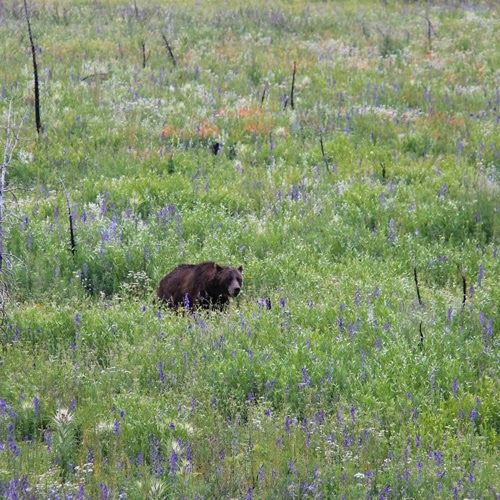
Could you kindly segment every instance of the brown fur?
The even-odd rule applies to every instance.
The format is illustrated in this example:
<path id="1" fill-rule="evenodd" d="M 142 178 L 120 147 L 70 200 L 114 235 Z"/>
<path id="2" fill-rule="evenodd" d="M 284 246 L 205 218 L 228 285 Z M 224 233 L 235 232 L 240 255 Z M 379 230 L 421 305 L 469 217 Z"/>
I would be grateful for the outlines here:
<path id="1" fill-rule="evenodd" d="M 182 264 L 165 276 L 160 282 L 157 292 L 159 299 L 169 306 L 175 308 L 186 306 L 186 297 L 190 308 L 199 307 L 210 309 L 216 308 L 222 310 L 229 301 L 229 297 L 238 295 L 242 285 L 242 267 L 236 268 L 220 266 L 214 262 L 205 262 L 198 264 Z"/>

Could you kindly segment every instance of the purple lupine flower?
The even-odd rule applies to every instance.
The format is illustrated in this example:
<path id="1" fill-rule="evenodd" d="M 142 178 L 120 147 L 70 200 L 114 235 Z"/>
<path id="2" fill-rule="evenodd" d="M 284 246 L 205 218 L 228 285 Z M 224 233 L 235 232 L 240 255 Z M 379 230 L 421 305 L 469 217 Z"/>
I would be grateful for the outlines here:
<path id="1" fill-rule="evenodd" d="M 174 449 L 173 448 L 169 458 L 169 474 L 173 476 L 176 472 L 178 467 L 178 456 Z"/>
<path id="2" fill-rule="evenodd" d="M 100 499 L 103 500 L 108 500 L 110 497 L 109 490 L 108 486 L 104 483 L 100 483 L 99 487 L 100 489 Z"/>
<path id="3" fill-rule="evenodd" d="M 284 425 L 285 431 L 288 435 L 291 433 L 291 427 L 293 423 L 293 420 L 288 416 L 286 416 Z"/>
<path id="4" fill-rule="evenodd" d="M 419 434 L 416 434 L 415 439 L 415 447 L 418 448 L 420 447 L 421 442 L 421 438 Z"/>
<path id="5" fill-rule="evenodd" d="M 79 485 L 79 489 L 77 494 L 76 496 L 76 500 L 84 500 L 85 498 L 85 487 L 83 483 Z"/>
<path id="6" fill-rule="evenodd" d="M 44 430 L 43 433 L 43 440 L 49 452 L 52 448 L 52 435 L 51 431 L 47 430 Z"/>
<path id="7" fill-rule="evenodd" d="M 263 483 L 265 479 L 265 472 L 263 467 L 262 464 L 259 468 L 258 473 L 258 479 L 259 483 Z"/>
<path id="8" fill-rule="evenodd" d="M 164 471 L 162 463 L 163 463 L 163 458 L 161 454 L 159 441 L 154 437 L 150 440 L 150 460 L 155 476 L 162 476 Z"/>
<path id="9" fill-rule="evenodd" d="M 119 412 L 120 419 L 121 418 L 123 419 L 125 416 L 125 410 L 121 409 Z"/>
<path id="10" fill-rule="evenodd" d="M 458 390 L 458 382 L 456 378 L 453 380 L 452 387 L 452 391 L 455 398 L 457 398 Z"/>
<path id="11" fill-rule="evenodd" d="M 337 319 L 337 323 L 339 330 L 340 333 L 343 333 L 344 329 L 343 321 L 342 317 L 340 317 Z"/>
<path id="12" fill-rule="evenodd" d="M 281 448 L 283 442 L 281 437 L 277 437 L 275 441 L 275 445 L 277 448 Z"/>
<path id="13" fill-rule="evenodd" d="M 157 365 L 157 369 L 160 382 L 163 384 L 165 381 L 164 365 L 163 361 L 159 361 Z"/>
<path id="14" fill-rule="evenodd" d="M 271 310 L 272 307 L 271 300 L 268 296 L 267 298 L 261 298 L 257 299 L 257 304 L 267 310 Z"/>
<path id="15" fill-rule="evenodd" d="M 143 453 L 142 452 L 138 452 L 136 456 L 136 464 L 140 466 L 142 466 L 144 463 Z"/>
<path id="16" fill-rule="evenodd" d="M 39 398 L 35 396 L 33 399 L 33 405 L 35 416 L 39 417 L 38 416 L 40 411 L 40 402 Z"/>
<path id="17" fill-rule="evenodd" d="M 100 209 L 101 209 L 101 216 L 104 217 L 106 215 L 107 211 L 107 202 L 106 198 L 103 198 Z"/>
<path id="18" fill-rule="evenodd" d="M 442 199 L 444 198 L 446 194 L 447 188 L 446 184 L 443 184 L 441 187 L 439 195 L 439 198 Z"/>
<path id="19" fill-rule="evenodd" d="M 189 310 L 191 305 L 190 302 L 190 298 L 188 293 L 185 293 L 183 299 L 183 304 L 185 309 L 188 310 Z"/>
<path id="20" fill-rule="evenodd" d="M 487 337 L 491 337 L 493 332 L 493 321 L 490 317 L 490 319 L 488 319 L 486 327 L 486 335 Z"/>
<path id="21" fill-rule="evenodd" d="M 478 416 L 478 412 L 476 408 L 473 408 L 470 413 L 470 421 L 474 424 Z"/>
<path id="22" fill-rule="evenodd" d="M 310 387 L 311 385 L 311 380 L 308 374 L 307 368 L 305 367 L 303 367 L 301 371 L 302 373 L 302 383 L 300 384 L 299 385 L 303 387 Z"/>
<path id="23" fill-rule="evenodd" d="M 361 303 L 361 294 L 359 289 L 356 289 L 355 293 L 354 302 L 356 306 L 359 306 Z"/>
<path id="24" fill-rule="evenodd" d="M 272 416 L 271 415 L 271 409 L 267 408 L 264 411 L 264 415 L 268 417 Z"/>
<path id="25" fill-rule="evenodd" d="M 186 458 L 187 464 L 185 468 L 186 472 L 192 472 L 193 468 L 192 446 L 192 445 L 193 444 L 189 443 L 188 443 L 186 447 Z"/>
<path id="26" fill-rule="evenodd" d="M 356 408 L 352 405 L 351 404 L 350 410 L 350 414 L 352 421 L 353 425 L 354 424 L 356 423 Z"/>
<path id="27" fill-rule="evenodd" d="M 435 450 L 433 454 L 433 458 L 436 463 L 438 466 L 442 464 L 442 454 L 439 450 Z"/>
<path id="28" fill-rule="evenodd" d="M 485 314 L 481 311 L 480 310 L 479 316 L 480 326 L 483 327 L 484 327 L 485 322 L 486 318 Z"/>
<path id="29" fill-rule="evenodd" d="M 76 409 L 77 404 L 75 399 L 70 400 L 69 411 L 71 413 L 74 413 Z"/>
<path id="30" fill-rule="evenodd" d="M 81 314 L 77 312 L 75 315 L 74 320 L 75 324 L 77 329 L 79 329 L 81 324 Z"/>
<path id="31" fill-rule="evenodd" d="M 114 422 L 113 427 L 113 433 L 117 436 L 119 436 L 120 432 L 120 422 L 117 418 Z"/>
<path id="32" fill-rule="evenodd" d="M 290 474 L 294 474 L 296 473 L 296 469 L 295 464 L 293 460 L 289 460 L 288 465 L 288 471 Z"/>
<path id="33" fill-rule="evenodd" d="M 282 296 L 279 300 L 279 305 L 281 308 L 285 308 L 286 304 L 286 299 L 283 297 Z"/>
<path id="34" fill-rule="evenodd" d="M 325 413 L 323 410 L 319 410 L 314 416 L 314 419 L 315 423 L 317 426 L 322 425 L 325 421 Z"/>
<path id="35" fill-rule="evenodd" d="M 478 287 L 481 287 L 483 278 L 484 278 L 484 268 L 483 264 L 480 264 L 479 268 L 478 279 L 477 278 Z"/>
<path id="36" fill-rule="evenodd" d="M 389 221 L 388 226 L 388 235 L 387 237 L 389 242 L 393 243 L 395 241 L 396 237 L 396 223 L 395 219 L 391 218 Z"/>
<path id="37" fill-rule="evenodd" d="M 11 422 L 7 427 L 8 435 L 7 443 L 9 449 L 14 456 L 17 457 L 20 455 L 20 450 L 15 441 L 14 432 L 14 426 Z"/>
<path id="38" fill-rule="evenodd" d="M 447 321 L 450 322 L 451 322 L 453 315 L 453 310 L 450 306 L 447 311 Z"/>
<path id="39" fill-rule="evenodd" d="M 374 288 L 373 295 L 374 299 L 378 299 L 380 295 L 380 289 L 378 285 Z"/>
<path id="40" fill-rule="evenodd" d="M 245 500 L 252 500 L 253 498 L 253 488 L 251 487 L 249 487 L 245 496 Z"/>

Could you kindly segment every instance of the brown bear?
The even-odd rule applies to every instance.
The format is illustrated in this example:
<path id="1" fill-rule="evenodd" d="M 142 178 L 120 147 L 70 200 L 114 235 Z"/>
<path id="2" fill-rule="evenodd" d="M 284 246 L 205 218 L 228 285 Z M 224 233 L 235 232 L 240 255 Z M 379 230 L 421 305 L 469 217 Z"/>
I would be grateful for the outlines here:
<path id="1" fill-rule="evenodd" d="M 188 309 L 198 307 L 223 310 L 229 302 L 229 297 L 235 297 L 241 292 L 243 266 L 237 268 L 221 266 L 214 262 L 204 262 L 199 264 L 184 264 L 180 265 L 164 277 L 160 282 L 157 292 L 158 298 L 167 305 L 175 309 L 180 306 Z"/>

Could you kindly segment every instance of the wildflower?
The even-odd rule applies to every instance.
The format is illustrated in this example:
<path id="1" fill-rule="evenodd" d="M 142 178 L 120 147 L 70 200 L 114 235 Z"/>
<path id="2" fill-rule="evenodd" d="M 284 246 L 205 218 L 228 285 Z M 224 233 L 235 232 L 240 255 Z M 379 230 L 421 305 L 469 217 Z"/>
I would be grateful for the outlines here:
<path id="1" fill-rule="evenodd" d="M 486 335 L 487 337 L 491 337 L 492 336 L 493 328 L 493 321 L 492 319 L 488 319 L 486 327 Z"/>
<path id="2" fill-rule="evenodd" d="M 72 413 L 74 413 L 76 409 L 76 400 L 74 399 L 73 398 L 70 402 L 69 411 Z"/>
<path id="3" fill-rule="evenodd" d="M 153 470 L 156 476 L 162 476 L 164 471 L 162 463 L 163 463 L 163 458 L 160 451 L 160 443 L 154 436 L 150 442 L 150 459 Z"/>
<path id="4" fill-rule="evenodd" d="M 35 396 L 33 399 L 33 405 L 35 416 L 38 416 L 40 411 L 40 402 L 39 398 Z"/>
<path id="5" fill-rule="evenodd" d="M 113 429 L 113 433 L 117 436 L 119 436 L 120 432 L 120 422 L 119 420 L 115 420 L 114 422 Z"/>
<path id="6" fill-rule="evenodd" d="M 163 361 L 160 361 L 157 365 L 157 369 L 160 382 L 163 383 L 165 382 L 164 365 Z"/>
<path id="7" fill-rule="evenodd" d="M 14 426 L 11 422 L 7 427 L 8 435 L 8 441 L 7 439 L 8 447 L 9 449 L 14 456 L 17 457 L 20 455 L 20 451 L 15 441 L 14 432 Z"/>
<path id="8" fill-rule="evenodd" d="M 291 427 L 293 423 L 293 420 L 288 416 L 286 416 L 285 421 L 285 426 L 284 424 L 285 432 L 289 435 L 291 431 Z"/>
<path id="9" fill-rule="evenodd" d="M 388 226 L 388 234 L 387 239 L 388 237 L 389 242 L 393 243 L 395 241 L 396 237 L 396 222 L 392 217 L 389 221 Z"/>
<path id="10" fill-rule="evenodd" d="M 311 385 L 311 380 L 308 374 L 307 369 L 308 368 L 303 367 L 301 371 L 302 371 L 302 383 L 298 386 L 307 387 L 305 386 L 310 387 Z"/>
<path id="11" fill-rule="evenodd" d="M 339 330 L 340 333 L 343 333 L 344 329 L 343 321 L 342 317 L 340 317 L 337 319 L 337 323 Z"/>
<path id="12" fill-rule="evenodd" d="M 325 421 L 325 413 L 322 409 L 315 414 L 314 419 L 315 423 L 317 426 L 322 425 Z"/>
<path id="13" fill-rule="evenodd" d="M 71 410 L 69 409 L 63 408 L 59 408 L 61 409 L 58 409 L 54 418 L 57 423 L 62 425 L 66 425 L 70 423 L 73 418 L 73 414 Z"/>
<path id="14" fill-rule="evenodd" d="M 474 424 L 478 416 L 478 412 L 476 408 L 473 408 L 470 413 L 470 421 Z"/>
<path id="15" fill-rule="evenodd" d="M 453 309 L 450 307 L 449 306 L 447 313 L 447 318 L 448 322 L 451 322 L 453 314 Z"/>
<path id="16" fill-rule="evenodd" d="M 442 454 L 440 451 L 436 450 L 433 454 L 433 457 L 435 461 L 438 466 L 442 464 Z"/>
<path id="17" fill-rule="evenodd" d="M 258 479 L 259 483 L 263 483 L 265 479 L 265 472 L 263 467 L 262 464 L 259 468 L 258 473 Z"/>
<path id="18" fill-rule="evenodd" d="M 452 391 L 455 398 L 457 397 L 458 391 L 458 382 L 456 378 L 453 380 L 452 387 Z"/>
<path id="19" fill-rule="evenodd" d="M 356 409 L 352 404 L 350 408 L 350 413 L 353 425 L 354 424 L 356 423 Z"/>
<path id="20" fill-rule="evenodd" d="M 177 469 L 178 456 L 175 450 L 173 448 L 169 459 L 170 468 L 169 466 L 169 474 L 172 475 L 176 473 Z"/>
<path id="21" fill-rule="evenodd" d="M 482 263 L 479 267 L 478 280 L 478 287 L 481 287 L 483 278 L 484 278 L 484 267 Z"/>
<path id="22" fill-rule="evenodd" d="M 81 324 L 81 315 L 80 313 L 76 313 L 74 319 L 75 324 L 77 329 L 79 329 Z"/>
<path id="23" fill-rule="evenodd" d="M 104 483 L 100 483 L 99 487 L 100 489 L 100 499 L 103 500 L 107 500 L 110 498 L 108 486 Z"/>
<path id="24" fill-rule="evenodd" d="M 355 305 L 358 306 L 361 304 L 361 294 L 359 289 L 356 289 L 354 301 Z"/>
<path id="25" fill-rule="evenodd" d="M 184 296 L 183 300 L 183 304 L 185 309 L 188 310 L 190 309 L 190 298 L 188 293 L 187 292 Z"/>
<path id="26" fill-rule="evenodd" d="M 259 305 L 267 310 L 271 310 L 272 305 L 271 304 L 271 300 L 268 296 L 267 298 L 261 298 L 257 300 L 258 305 Z"/>

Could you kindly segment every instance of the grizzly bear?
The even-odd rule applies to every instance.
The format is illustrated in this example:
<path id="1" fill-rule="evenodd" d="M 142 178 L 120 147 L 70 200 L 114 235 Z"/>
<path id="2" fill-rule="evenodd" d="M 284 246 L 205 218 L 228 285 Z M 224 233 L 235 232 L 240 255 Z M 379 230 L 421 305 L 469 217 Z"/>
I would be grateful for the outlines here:
<path id="1" fill-rule="evenodd" d="M 160 282 L 157 292 L 158 298 L 167 305 L 175 309 L 180 306 L 189 309 L 197 307 L 222 310 L 229 302 L 229 297 L 235 297 L 241 292 L 243 266 L 237 268 L 221 266 L 214 262 L 204 262 L 199 264 L 184 264 L 180 265 L 164 277 Z"/>

